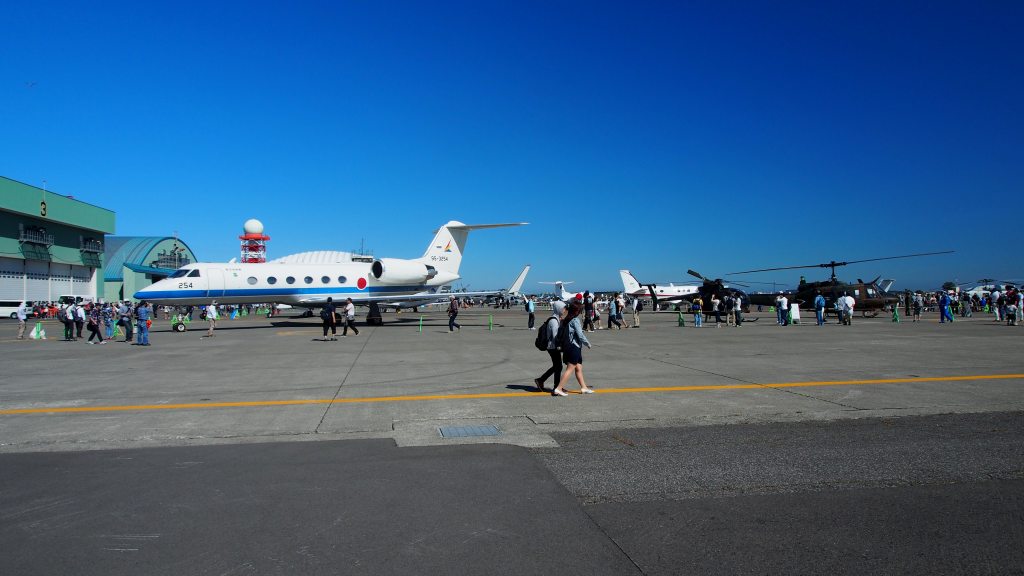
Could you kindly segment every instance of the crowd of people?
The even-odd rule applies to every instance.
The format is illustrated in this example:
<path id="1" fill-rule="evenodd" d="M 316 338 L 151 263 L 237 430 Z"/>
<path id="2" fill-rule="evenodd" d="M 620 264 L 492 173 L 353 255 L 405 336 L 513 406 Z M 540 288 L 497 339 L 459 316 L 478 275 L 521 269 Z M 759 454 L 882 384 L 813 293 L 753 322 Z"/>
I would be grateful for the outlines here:
<path id="1" fill-rule="evenodd" d="M 28 306 L 25 302 L 21 302 L 15 315 L 18 321 L 17 339 L 25 339 L 29 320 L 56 319 L 63 327 L 63 341 L 84 341 L 89 344 L 106 344 L 120 337 L 134 345 L 149 346 L 149 328 L 158 317 L 177 323 L 189 324 L 198 311 L 200 320 L 206 320 L 209 326 L 204 337 L 214 337 L 218 319 L 224 315 L 249 314 L 263 309 L 258 305 L 220 306 L 215 300 L 206 306 L 156 306 L 144 301 L 137 303 L 126 301 L 107 303 L 82 302 L 40 305 Z M 35 338 L 46 338 L 44 333 L 33 335 L 30 331 L 29 336 Z M 274 311 L 271 307 L 267 315 L 272 315 Z"/>
<path id="2" fill-rule="evenodd" d="M 976 313 L 988 313 L 993 315 L 995 321 L 1017 326 L 1021 325 L 1021 316 L 1024 309 L 1024 294 L 1019 287 L 1008 286 L 1001 290 L 997 288 L 988 294 L 962 292 L 958 294 L 952 295 L 945 291 L 937 291 L 933 293 L 907 292 L 902 295 L 902 305 L 907 316 L 919 322 L 922 311 L 939 311 L 941 323 L 952 322 L 955 314 L 961 317 L 972 317 Z"/>
<path id="3" fill-rule="evenodd" d="M 51 305 L 38 305 L 30 308 L 23 301 L 16 312 L 19 323 L 18 338 L 24 340 L 27 321 L 34 313 L 36 318 L 52 318 L 57 320 L 63 325 L 63 341 L 85 340 L 89 344 L 105 344 L 115 339 L 116 334 L 124 335 L 124 342 L 131 342 L 133 334 L 137 334 L 136 345 L 149 346 L 148 332 L 153 312 L 152 307 L 144 302 L 135 304 L 130 301 L 109 303 L 76 302 Z M 88 339 L 83 334 L 83 330 L 88 331 Z"/>

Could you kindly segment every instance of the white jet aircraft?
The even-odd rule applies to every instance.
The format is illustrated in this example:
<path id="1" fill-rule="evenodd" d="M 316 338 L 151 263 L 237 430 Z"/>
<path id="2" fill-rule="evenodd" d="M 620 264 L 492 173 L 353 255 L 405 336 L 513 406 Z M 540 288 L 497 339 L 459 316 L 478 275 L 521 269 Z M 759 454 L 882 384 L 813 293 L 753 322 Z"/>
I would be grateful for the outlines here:
<path id="1" fill-rule="evenodd" d="M 329 296 L 338 304 L 350 297 L 357 304 L 430 303 L 448 295 L 440 290 L 460 278 L 458 272 L 469 232 L 475 230 L 524 225 L 528 223 L 468 225 L 452 220 L 435 232 L 435 236 L 422 257 L 414 259 L 381 258 L 370 262 L 342 262 L 326 264 L 291 262 L 241 263 L 194 263 L 176 270 L 171 276 L 135 293 L 133 298 L 161 305 L 205 305 L 216 299 L 218 304 L 246 304 L 271 302 L 306 308 L 322 308 Z M 496 294 L 492 291 L 457 293 L 458 297 Z M 528 267 L 517 280 L 520 285 Z"/>
<path id="2" fill-rule="evenodd" d="M 575 294 L 567 292 L 563 286 L 571 284 L 574 282 L 572 281 L 562 281 L 549 282 L 538 282 L 539 284 L 554 285 L 556 291 L 555 293 L 557 297 L 563 301 L 567 302 L 575 298 Z"/>

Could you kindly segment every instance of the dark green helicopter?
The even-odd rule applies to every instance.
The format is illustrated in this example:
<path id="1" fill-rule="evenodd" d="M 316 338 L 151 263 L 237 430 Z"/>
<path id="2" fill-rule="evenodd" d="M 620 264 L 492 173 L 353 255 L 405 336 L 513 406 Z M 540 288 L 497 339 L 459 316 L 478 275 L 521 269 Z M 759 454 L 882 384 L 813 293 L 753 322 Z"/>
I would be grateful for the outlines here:
<path id="1" fill-rule="evenodd" d="M 832 312 L 837 298 L 848 294 L 856 300 L 855 309 L 861 311 L 864 316 L 869 317 L 877 316 L 881 310 L 886 310 L 899 304 L 900 299 L 898 294 L 889 292 L 878 284 L 880 276 L 869 282 L 858 279 L 856 283 L 843 282 L 836 277 L 835 268 L 860 263 L 954 253 L 954 251 L 943 251 L 849 261 L 833 261 L 813 265 L 791 266 L 752 270 L 730 273 L 734 275 L 773 271 L 810 268 L 831 268 L 831 276 L 829 280 L 808 283 L 802 275 L 797 289 L 786 290 L 781 292 L 792 302 L 802 305 L 812 303 L 819 292 L 823 295 L 826 301 L 826 311 Z M 751 293 L 747 295 L 752 305 L 774 306 L 779 293 Z"/>

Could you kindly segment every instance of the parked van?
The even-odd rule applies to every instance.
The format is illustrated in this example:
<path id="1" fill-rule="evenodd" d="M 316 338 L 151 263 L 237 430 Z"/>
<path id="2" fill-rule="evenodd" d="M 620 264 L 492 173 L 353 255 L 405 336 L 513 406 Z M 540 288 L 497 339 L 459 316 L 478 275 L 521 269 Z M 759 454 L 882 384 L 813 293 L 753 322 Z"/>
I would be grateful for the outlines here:
<path id="1" fill-rule="evenodd" d="M 12 319 L 17 319 L 17 310 L 21 302 L 22 301 L 0 301 L 0 317 L 8 317 Z M 28 315 L 29 318 L 33 317 L 32 306 L 33 308 L 33 302 L 29 301 L 26 303 Z"/>

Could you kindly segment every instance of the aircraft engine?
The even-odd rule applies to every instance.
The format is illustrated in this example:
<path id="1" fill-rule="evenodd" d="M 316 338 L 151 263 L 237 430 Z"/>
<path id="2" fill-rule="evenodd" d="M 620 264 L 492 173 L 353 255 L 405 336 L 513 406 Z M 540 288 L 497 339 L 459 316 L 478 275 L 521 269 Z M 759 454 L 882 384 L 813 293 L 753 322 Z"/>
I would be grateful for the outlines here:
<path id="1" fill-rule="evenodd" d="M 374 278 L 383 283 L 395 285 L 406 284 L 416 284 L 423 283 L 435 277 L 438 273 L 434 267 L 417 262 L 399 259 L 383 258 L 373 262 L 371 272 Z"/>

